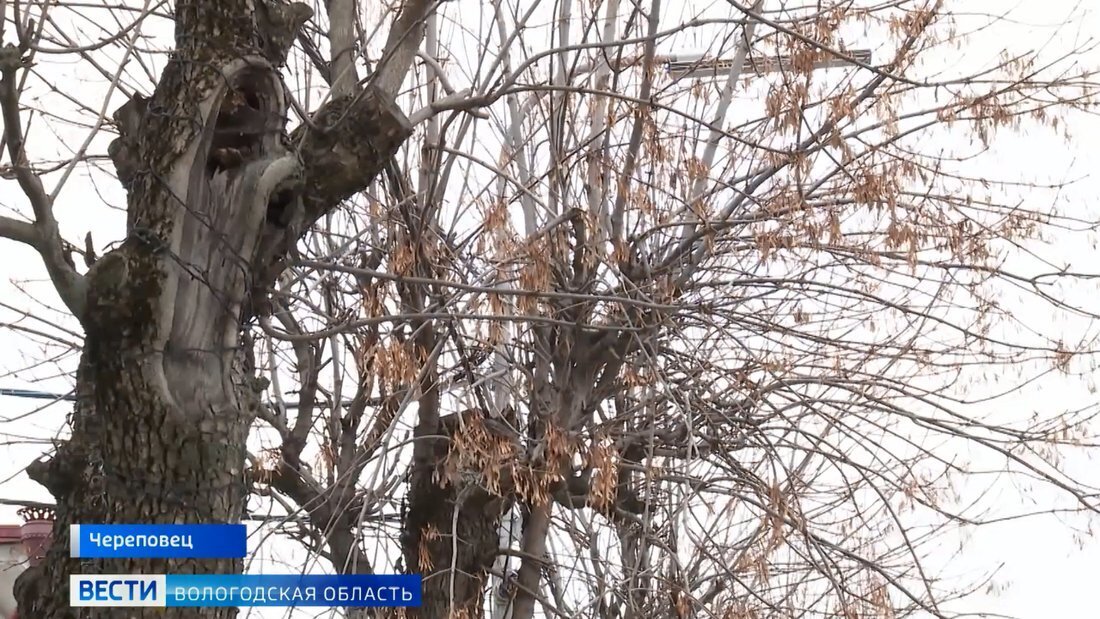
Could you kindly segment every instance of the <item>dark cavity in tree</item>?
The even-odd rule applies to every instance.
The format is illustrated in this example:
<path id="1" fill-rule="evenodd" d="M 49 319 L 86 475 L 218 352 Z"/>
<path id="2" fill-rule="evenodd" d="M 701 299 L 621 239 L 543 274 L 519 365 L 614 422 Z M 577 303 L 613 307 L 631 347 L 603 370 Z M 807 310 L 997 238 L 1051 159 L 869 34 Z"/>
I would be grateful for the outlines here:
<path id="1" fill-rule="evenodd" d="M 221 100 L 214 128 L 213 137 L 207 159 L 207 170 L 209 175 L 234 170 L 261 156 L 263 138 L 269 131 L 278 130 L 279 125 L 271 108 L 270 99 L 262 92 L 266 82 L 253 72 L 244 71 L 226 90 Z"/>
<path id="2" fill-rule="evenodd" d="M 273 193 L 269 200 L 266 215 L 266 221 L 270 224 L 277 227 L 284 228 L 289 225 L 292 214 L 293 207 L 295 204 L 299 193 L 292 188 L 284 188 Z"/>

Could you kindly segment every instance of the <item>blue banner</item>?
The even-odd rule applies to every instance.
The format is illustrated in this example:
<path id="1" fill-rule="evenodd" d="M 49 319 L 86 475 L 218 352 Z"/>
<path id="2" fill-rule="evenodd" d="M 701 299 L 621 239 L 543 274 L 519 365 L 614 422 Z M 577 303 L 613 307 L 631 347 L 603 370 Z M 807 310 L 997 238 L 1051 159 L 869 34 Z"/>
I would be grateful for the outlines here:
<path id="1" fill-rule="evenodd" d="M 79 524 L 70 526 L 70 556 L 74 558 L 244 558 L 247 554 L 246 542 L 247 530 L 244 524 L 114 525 Z"/>
<path id="2" fill-rule="evenodd" d="M 361 575 L 339 576 L 309 575 L 70 575 L 70 606 L 75 607 L 404 607 L 417 607 L 421 605 L 422 581 L 420 575 Z"/>

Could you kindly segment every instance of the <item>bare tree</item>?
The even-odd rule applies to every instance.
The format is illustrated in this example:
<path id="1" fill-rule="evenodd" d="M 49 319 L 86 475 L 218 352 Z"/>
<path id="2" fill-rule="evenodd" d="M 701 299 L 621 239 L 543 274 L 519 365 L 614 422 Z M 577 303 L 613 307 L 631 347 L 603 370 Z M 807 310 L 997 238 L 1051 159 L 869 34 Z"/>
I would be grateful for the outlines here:
<path id="1" fill-rule="evenodd" d="M 720 10 L 649 3 L 406 2 L 394 7 L 335 0 L 313 7 L 270 0 L 179 0 L 173 7 L 8 2 L 0 88 L 8 166 L 31 216 L 0 218 L 0 235 L 36 248 L 61 299 L 83 331 L 69 438 L 29 472 L 57 498 L 56 542 L 46 563 L 21 578 L 19 599 L 27 617 L 67 617 L 68 573 L 139 569 L 135 561 L 76 562 L 66 557 L 69 522 L 237 522 L 250 510 L 279 514 L 280 530 L 345 573 L 406 571 L 424 576 L 422 617 L 889 617 L 950 614 L 948 601 L 970 590 L 925 568 L 950 524 L 983 522 L 982 514 L 943 497 L 949 485 L 981 478 L 952 451 L 980 451 L 1006 474 L 1040 480 L 1072 499 L 1078 511 L 1097 511 L 1096 490 L 1058 466 L 1059 450 L 1090 444 L 1084 412 L 1034 419 L 988 414 L 959 386 L 979 372 L 1066 370 L 1095 353 L 1092 341 L 1059 342 L 1051 330 L 1022 323 L 1000 295 L 1020 291 L 1055 315 L 1095 319 L 1058 290 L 1092 274 L 1007 266 L 1043 234 L 1091 231 L 1088 217 L 1014 204 L 1003 193 L 1015 172 L 993 179 L 969 166 L 1005 133 L 1023 127 L 1054 131 L 1094 101 L 1096 77 L 1079 65 L 1084 46 L 1053 57 L 1010 49 L 996 62 L 938 69 L 973 19 L 945 1 L 726 3 Z M 64 240 L 52 207 L 76 166 L 94 166 L 96 148 L 105 149 L 126 192 L 126 231 L 101 258 Z M 31 163 L 28 119 L 67 122 L 24 103 L 28 87 L 72 100 L 90 138 L 55 170 Z M 127 100 L 108 120 L 39 68 L 68 55 Z M 237 562 L 162 561 L 139 565 L 146 572 L 223 572 L 243 569 Z M 693 37 L 708 41 L 703 56 L 686 59 L 670 50 Z M 175 617 L 231 617 L 227 609 L 169 609 Z M 103 609 L 87 616 L 146 616 Z M 152 32 L 171 21 L 172 37 Z"/>

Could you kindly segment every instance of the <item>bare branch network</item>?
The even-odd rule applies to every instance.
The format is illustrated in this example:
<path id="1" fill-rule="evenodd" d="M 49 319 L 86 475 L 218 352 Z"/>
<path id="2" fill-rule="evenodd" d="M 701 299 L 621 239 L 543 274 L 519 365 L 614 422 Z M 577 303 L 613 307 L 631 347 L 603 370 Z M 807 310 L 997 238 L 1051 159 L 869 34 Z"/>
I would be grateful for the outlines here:
<path id="1" fill-rule="evenodd" d="M 1093 407 L 1033 414 L 1012 404 L 1038 379 L 1068 381 L 1093 368 L 1098 322 L 1080 292 L 1097 275 L 1059 251 L 1095 231 L 1096 214 L 1064 198 L 1070 179 L 1031 179 L 1024 134 L 1074 142 L 1069 129 L 1097 100 L 1090 44 L 1052 48 L 1013 38 L 1010 23 L 965 12 L 961 2 L 925 0 L 721 3 L 522 0 L 286 3 L 281 0 L 74 1 L 6 2 L 0 68 L 6 187 L 0 236 L 33 249 L 44 265 L 15 265 L 12 278 L 49 277 L 57 301 L 29 283 L 22 298 L 0 300 L 13 342 L 34 347 L 76 399 L 60 440 L 27 469 L 58 506 L 55 546 L 44 565 L 20 577 L 19 604 L 46 618 L 67 616 L 65 524 L 80 521 L 229 521 L 267 516 L 262 547 L 270 565 L 345 573 L 422 573 L 425 618 L 946 617 L 984 582 L 954 578 L 947 569 L 963 529 L 1027 515 L 988 498 L 1001 479 L 1043 488 L 1038 511 L 1088 517 L 1100 507 L 1097 487 L 1065 465 L 1065 456 L 1094 448 Z M 170 609 L 172 617 L 230 617 L 226 609 Z M 247 569 L 164 562 L 163 571 Z"/>

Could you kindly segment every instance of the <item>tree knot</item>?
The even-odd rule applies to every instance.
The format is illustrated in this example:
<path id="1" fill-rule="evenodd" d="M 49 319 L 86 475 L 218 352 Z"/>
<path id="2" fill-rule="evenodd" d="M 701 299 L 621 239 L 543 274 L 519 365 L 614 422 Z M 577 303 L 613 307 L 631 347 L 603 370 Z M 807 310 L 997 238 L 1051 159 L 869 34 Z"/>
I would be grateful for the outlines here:
<path id="1" fill-rule="evenodd" d="M 29 64 L 29 59 L 19 47 L 11 44 L 7 44 L 0 48 L 0 71 L 3 75 L 5 80 L 10 78 L 13 73 L 22 68 L 26 68 Z"/>

